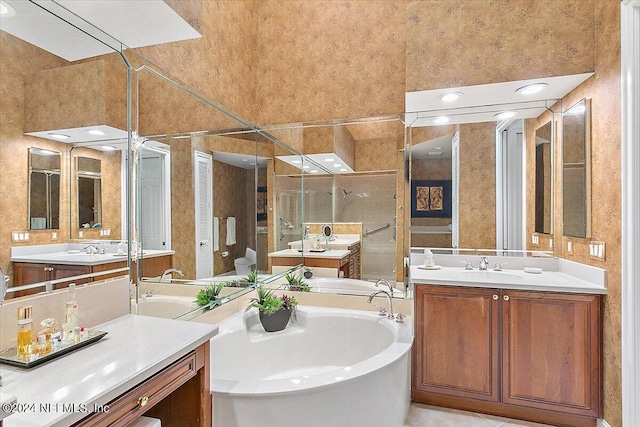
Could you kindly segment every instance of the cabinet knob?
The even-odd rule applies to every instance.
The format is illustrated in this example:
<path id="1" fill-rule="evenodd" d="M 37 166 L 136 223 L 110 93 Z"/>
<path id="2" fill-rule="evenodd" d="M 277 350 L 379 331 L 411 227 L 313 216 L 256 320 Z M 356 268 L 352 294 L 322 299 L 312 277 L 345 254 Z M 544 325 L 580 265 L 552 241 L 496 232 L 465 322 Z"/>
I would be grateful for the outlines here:
<path id="1" fill-rule="evenodd" d="M 492 296 L 493 300 L 498 300 L 499 299 L 498 295 L 494 295 Z"/>
<path id="2" fill-rule="evenodd" d="M 138 403 L 140 407 L 144 407 L 148 402 L 149 398 L 146 396 L 145 396 L 138 399 Z"/>
<path id="3" fill-rule="evenodd" d="M 503 297 L 504 301 L 508 301 L 509 300 L 509 296 L 508 295 L 504 295 Z"/>

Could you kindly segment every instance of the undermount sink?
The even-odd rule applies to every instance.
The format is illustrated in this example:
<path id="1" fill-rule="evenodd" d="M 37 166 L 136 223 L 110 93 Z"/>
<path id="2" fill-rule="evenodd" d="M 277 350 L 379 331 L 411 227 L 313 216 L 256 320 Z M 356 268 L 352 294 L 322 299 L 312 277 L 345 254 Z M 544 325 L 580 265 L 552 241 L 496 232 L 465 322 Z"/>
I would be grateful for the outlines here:
<path id="1" fill-rule="evenodd" d="M 493 283 L 507 283 L 518 282 L 524 280 L 520 276 L 506 272 L 502 271 L 494 271 L 472 270 L 466 270 L 458 273 L 458 278 L 465 280 L 470 280 Z"/>

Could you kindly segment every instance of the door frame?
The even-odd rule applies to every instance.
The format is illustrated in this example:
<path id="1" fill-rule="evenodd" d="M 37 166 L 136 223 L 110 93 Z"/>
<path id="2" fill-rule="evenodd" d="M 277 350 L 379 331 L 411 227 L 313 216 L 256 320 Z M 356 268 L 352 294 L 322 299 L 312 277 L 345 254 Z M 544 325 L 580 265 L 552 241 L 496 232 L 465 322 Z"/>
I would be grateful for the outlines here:
<path id="1" fill-rule="evenodd" d="M 621 144 L 622 188 L 622 298 L 622 413 L 625 427 L 640 427 L 640 407 L 637 403 L 640 399 L 640 237 L 637 232 L 640 228 L 640 169 L 636 166 L 640 165 L 640 123 L 636 119 L 640 114 L 640 0 L 623 0 L 621 6 Z"/>
<path id="2" fill-rule="evenodd" d="M 164 231 L 163 229 L 165 246 L 164 250 L 172 250 L 171 233 L 171 224 L 172 220 L 171 215 L 171 164 L 170 151 L 167 149 L 159 147 L 145 146 L 141 149 L 148 152 L 152 152 L 160 155 L 162 166 L 162 180 L 163 196 L 164 200 L 163 204 L 164 218 Z"/>
<path id="3" fill-rule="evenodd" d="M 209 237 L 210 243 L 211 273 L 208 277 L 214 276 L 215 271 L 214 267 L 213 246 L 214 234 L 213 223 L 213 156 L 209 154 L 197 150 L 193 152 L 193 177 L 194 199 L 194 241 L 195 255 L 195 278 L 199 280 L 198 267 L 198 255 L 200 250 L 201 242 L 198 237 L 199 225 L 198 203 L 199 185 L 197 173 L 198 173 L 198 165 L 199 161 L 207 161 L 209 168 L 210 178 L 207 182 L 207 196 L 209 200 L 209 205 L 207 211 L 208 220 L 211 228 Z"/>

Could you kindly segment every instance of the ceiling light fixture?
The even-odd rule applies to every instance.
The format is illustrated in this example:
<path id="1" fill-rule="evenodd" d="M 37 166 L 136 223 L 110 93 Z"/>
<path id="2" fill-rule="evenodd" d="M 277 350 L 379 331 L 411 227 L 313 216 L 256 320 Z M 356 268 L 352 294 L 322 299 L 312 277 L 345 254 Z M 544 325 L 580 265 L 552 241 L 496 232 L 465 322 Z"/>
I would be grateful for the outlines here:
<path id="1" fill-rule="evenodd" d="M 505 112 L 501 112 L 494 115 L 494 117 L 500 120 L 505 120 L 513 117 L 518 113 L 511 111 L 503 111 Z"/>
<path id="2" fill-rule="evenodd" d="M 333 165 L 334 167 L 338 168 L 342 166 L 341 164 L 337 163 Z"/>
<path id="3" fill-rule="evenodd" d="M 294 164 L 298 164 L 302 162 L 299 160 L 292 160 L 291 163 Z"/>
<path id="4" fill-rule="evenodd" d="M 444 102 L 448 102 L 447 103 L 456 101 L 465 95 L 461 92 L 450 92 L 439 96 L 439 99 Z"/>
<path id="5" fill-rule="evenodd" d="M 431 157 L 440 156 L 444 153 L 441 151 L 430 151 L 426 153 L 429 155 L 427 156 L 433 156 Z"/>
<path id="6" fill-rule="evenodd" d="M 52 138 L 62 140 L 69 139 L 70 137 L 69 135 L 56 133 L 49 133 L 48 136 L 50 136 Z"/>
<path id="7" fill-rule="evenodd" d="M 308 172 L 313 173 L 318 173 L 318 170 L 313 169 L 315 170 L 311 170 Z"/>
<path id="8" fill-rule="evenodd" d="M 345 172 L 349 171 L 345 168 L 340 169 L 341 172 Z"/>
<path id="9" fill-rule="evenodd" d="M 0 1 L 0 15 L 5 18 L 14 16 L 16 14 L 15 10 L 12 6 L 7 3 L 3 1 Z"/>
<path id="10" fill-rule="evenodd" d="M 101 130 L 95 129 L 94 129 L 87 130 L 87 132 L 92 135 L 99 136 L 103 136 L 107 134 Z"/>
<path id="11" fill-rule="evenodd" d="M 541 91 L 547 87 L 549 85 L 546 83 L 536 83 L 528 85 L 527 85 L 520 88 L 516 90 L 516 93 L 523 95 L 532 95 L 537 93 Z"/>
<path id="12" fill-rule="evenodd" d="M 110 146 L 101 146 L 102 149 L 106 151 L 115 151 L 116 149 L 116 147 Z"/>
<path id="13" fill-rule="evenodd" d="M 301 168 L 305 169 L 309 169 L 311 167 L 307 165 L 305 165 Z"/>
<path id="14" fill-rule="evenodd" d="M 244 162 L 248 162 L 248 159 L 243 158 L 242 161 Z"/>
<path id="15" fill-rule="evenodd" d="M 445 116 L 441 116 L 436 118 L 432 121 L 436 124 L 444 124 L 449 122 L 450 120 L 450 118 Z"/>
<path id="16" fill-rule="evenodd" d="M 326 157 L 325 162 L 333 162 L 336 160 L 333 158 L 327 158 Z"/>

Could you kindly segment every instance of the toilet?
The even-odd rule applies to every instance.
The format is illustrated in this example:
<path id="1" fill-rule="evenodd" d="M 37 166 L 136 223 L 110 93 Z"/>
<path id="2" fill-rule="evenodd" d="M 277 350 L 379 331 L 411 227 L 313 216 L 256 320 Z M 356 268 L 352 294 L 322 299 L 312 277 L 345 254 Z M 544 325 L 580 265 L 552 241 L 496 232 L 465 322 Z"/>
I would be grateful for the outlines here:
<path id="1" fill-rule="evenodd" d="M 244 257 L 235 259 L 234 263 L 236 274 L 244 276 L 249 274 L 256 269 L 257 261 L 256 251 L 250 248 L 246 248 Z"/>

